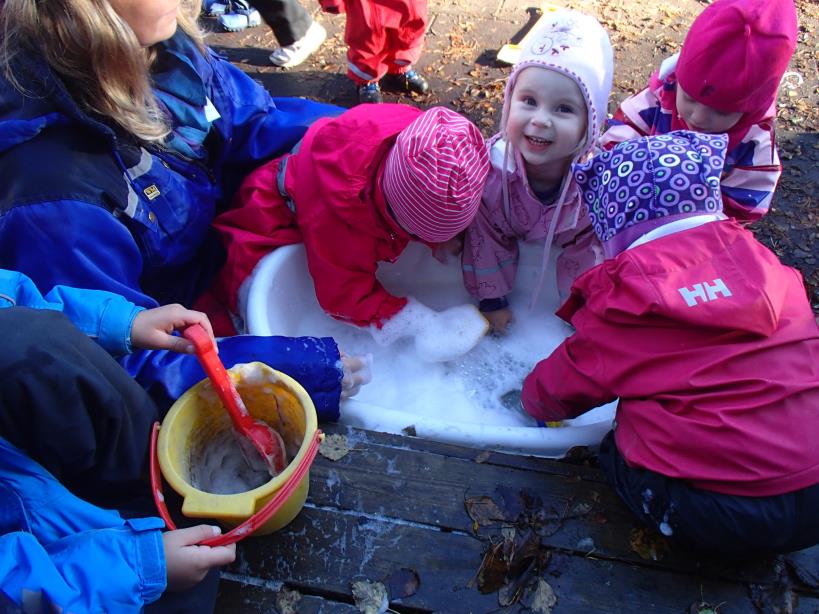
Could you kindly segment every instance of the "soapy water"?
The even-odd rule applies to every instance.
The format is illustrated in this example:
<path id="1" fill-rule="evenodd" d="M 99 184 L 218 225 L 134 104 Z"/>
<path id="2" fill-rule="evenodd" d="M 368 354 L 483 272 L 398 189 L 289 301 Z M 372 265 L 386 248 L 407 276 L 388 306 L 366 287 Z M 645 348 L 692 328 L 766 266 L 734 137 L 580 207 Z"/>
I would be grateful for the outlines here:
<path id="1" fill-rule="evenodd" d="M 514 320 L 507 334 L 499 337 L 486 336 L 467 354 L 447 362 L 427 362 L 418 353 L 412 338 L 403 338 L 387 346 L 378 344 L 367 329 L 356 327 L 331 319 L 319 307 L 302 257 L 294 257 L 277 272 L 262 300 L 266 303 L 272 300 L 279 305 L 267 305 L 270 333 L 297 336 L 332 336 L 346 353 L 352 355 L 372 354 L 372 381 L 362 388 L 357 396 L 346 402 L 393 409 L 408 414 L 408 420 L 430 418 L 493 426 L 532 427 L 537 423 L 517 406 L 505 406 L 502 400 L 510 391 L 520 391 L 525 377 L 538 361 L 549 355 L 572 331 L 571 327 L 554 315 L 558 302 L 554 276 L 554 261 L 558 251 L 553 250 L 539 298 L 533 307 L 529 306 L 540 269 L 543 244 L 522 244 L 516 286 L 509 298 Z M 412 296 L 436 311 L 475 302 L 464 289 L 458 261 L 442 264 L 432 259 L 429 249 L 420 244 L 411 244 L 397 263 L 380 265 L 379 277 L 386 288 L 396 296 Z M 252 289 L 247 302 L 252 308 L 255 300 Z M 449 331 L 442 335 L 441 343 L 447 343 L 446 334 L 458 334 Z M 249 317 L 250 333 L 258 333 Z M 341 411 L 341 422 L 345 420 L 344 402 Z"/>
<path id="2" fill-rule="evenodd" d="M 246 492 L 258 488 L 275 477 L 252 443 L 244 438 L 230 426 L 225 413 L 224 428 L 193 446 L 190 458 L 190 482 L 196 489 L 215 494 L 233 494 Z M 275 384 L 282 384 L 276 373 L 261 367 L 260 363 L 236 364 L 229 372 L 240 396 L 253 390 L 266 396 L 270 395 L 268 403 L 276 398 Z M 221 406 L 221 402 L 209 381 L 198 393 L 202 403 Z M 298 453 L 302 441 L 289 440 L 280 433 L 285 453 L 285 464 Z M 280 421 L 286 417 L 279 414 Z"/>
<path id="3" fill-rule="evenodd" d="M 199 490 L 216 494 L 233 494 L 247 492 L 265 484 L 272 478 L 266 468 L 253 468 L 247 461 L 238 441 L 238 435 L 231 427 L 217 433 L 201 444 L 191 452 L 190 472 L 191 484 Z"/>

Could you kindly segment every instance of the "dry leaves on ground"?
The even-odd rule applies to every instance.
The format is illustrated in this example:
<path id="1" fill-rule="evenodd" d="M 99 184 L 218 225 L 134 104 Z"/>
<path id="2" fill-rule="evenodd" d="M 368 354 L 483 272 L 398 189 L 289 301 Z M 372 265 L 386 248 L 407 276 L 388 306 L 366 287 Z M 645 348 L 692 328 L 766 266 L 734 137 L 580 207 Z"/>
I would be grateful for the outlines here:
<path id="1" fill-rule="evenodd" d="M 339 434 L 332 434 L 325 437 L 324 441 L 320 444 L 319 453 L 330 460 L 336 461 L 347 455 L 351 450 L 346 436 Z"/>

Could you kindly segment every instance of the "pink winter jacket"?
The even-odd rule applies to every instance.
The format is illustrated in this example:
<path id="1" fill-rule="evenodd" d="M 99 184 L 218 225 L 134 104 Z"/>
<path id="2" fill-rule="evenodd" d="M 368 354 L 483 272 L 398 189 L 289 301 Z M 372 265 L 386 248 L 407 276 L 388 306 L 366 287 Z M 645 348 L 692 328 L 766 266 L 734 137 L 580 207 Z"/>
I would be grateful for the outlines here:
<path id="1" fill-rule="evenodd" d="M 575 283 L 571 296 L 558 313 L 577 330 L 526 377 L 521 398 L 526 411 L 540 420 L 557 420 L 572 417 L 619 397 L 615 430 L 615 442 L 627 462 L 708 490 L 741 496 L 769 496 L 790 492 L 819 483 L 819 332 L 799 272 L 783 265 L 746 230 L 733 221 L 718 221 L 657 239 L 624 252 L 582 275 Z"/>
<path id="2" fill-rule="evenodd" d="M 503 193 L 503 175 L 504 141 L 497 135 L 487 143 L 490 150 L 490 169 L 478 215 L 465 232 L 462 267 L 465 286 L 470 294 L 480 300 L 506 297 L 514 287 L 519 254 L 518 241 L 540 241 L 546 236 L 556 208 L 555 204 L 545 205 L 531 191 L 520 154 L 507 160 L 506 180 L 508 184 L 509 206 L 507 210 Z M 566 296 L 572 283 L 578 275 L 603 261 L 602 247 L 591 229 L 587 207 L 583 202 L 580 193 L 572 181 L 567 191 L 555 232 L 555 244 L 564 248 L 557 262 L 558 287 L 562 296 Z"/>

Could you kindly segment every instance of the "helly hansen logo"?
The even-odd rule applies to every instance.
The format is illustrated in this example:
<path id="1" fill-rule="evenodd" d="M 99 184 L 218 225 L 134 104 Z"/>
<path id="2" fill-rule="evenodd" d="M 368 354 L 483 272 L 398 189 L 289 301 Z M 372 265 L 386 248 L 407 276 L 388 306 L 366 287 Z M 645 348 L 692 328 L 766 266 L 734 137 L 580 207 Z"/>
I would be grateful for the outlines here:
<path id="1" fill-rule="evenodd" d="M 715 300 L 721 295 L 724 297 L 729 297 L 733 295 L 721 278 L 716 278 L 711 283 L 705 282 L 694 284 L 692 288 L 682 287 L 678 289 L 688 307 L 693 307 L 697 305 L 698 300 L 704 303 Z"/>

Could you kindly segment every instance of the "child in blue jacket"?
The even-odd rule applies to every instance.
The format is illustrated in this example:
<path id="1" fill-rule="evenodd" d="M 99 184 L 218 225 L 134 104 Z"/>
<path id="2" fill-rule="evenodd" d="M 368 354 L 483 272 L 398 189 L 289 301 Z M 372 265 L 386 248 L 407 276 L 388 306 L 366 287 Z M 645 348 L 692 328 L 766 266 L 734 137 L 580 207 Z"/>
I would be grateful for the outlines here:
<path id="1" fill-rule="evenodd" d="M 198 2 L 95 0 L 7 0 L 0 5 L 0 29 L 5 35 L 0 50 L 0 177 L 15 181 L 0 181 L 0 267 L 26 273 L 43 293 L 59 285 L 110 291 L 146 308 L 172 303 L 193 306 L 225 257 L 210 224 L 215 214 L 226 206 L 243 177 L 262 163 L 288 152 L 317 118 L 338 113 L 340 108 L 298 98 L 272 98 L 260 85 L 205 46 L 194 20 Z M 280 338 L 243 335 L 218 340 L 220 355 L 226 366 L 260 360 L 296 378 L 313 398 L 320 420 L 338 418 L 344 360 L 330 337 L 300 342 Z M 139 350 L 117 359 L 163 409 L 202 376 L 195 357 L 163 350 Z"/>
<path id="2" fill-rule="evenodd" d="M 196 322 L 211 330 L 205 315 L 174 304 L 147 310 L 108 292 L 56 287 L 44 298 L 26 275 L 0 269 L 0 335 L 5 341 L 0 360 L 0 604 L 11 602 L 24 611 L 117 612 L 139 611 L 156 601 L 148 610 L 182 608 L 199 612 L 212 609 L 217 577 L 210 569 L 233 561 L 236 546 L 211 548 L 195 544 L 219 532 L 218 527 L 203 525 L 162 533 L 163 520 L 153 517 L 124 518 L 132 512 L 149 513 L 151 501 L 144 475 L 150 425 L 159 413 L 150 398 L 102 348 L 117 353 L 129 351 L 131 346 L 190 351 L 188 342 L 170 333 Z M 79 499 L 60 480 L 91 501 L 125 511 L 123 515 Z"/>

